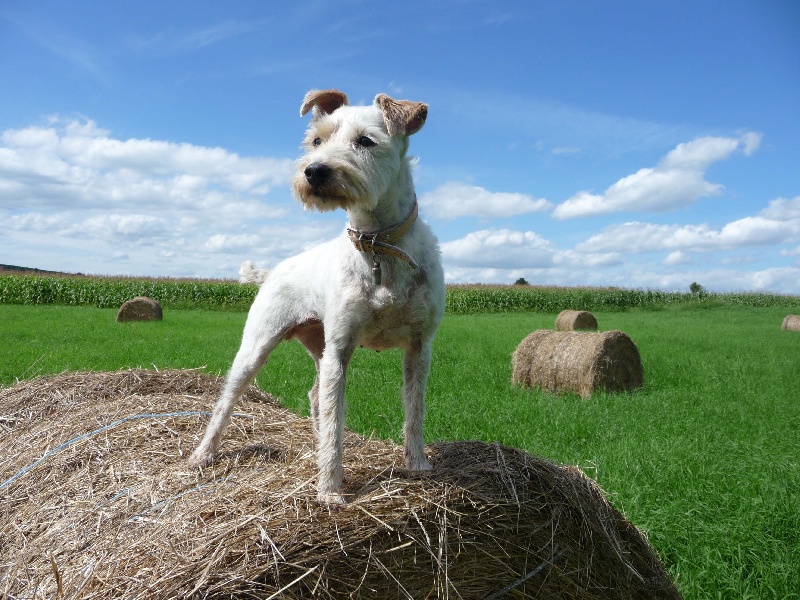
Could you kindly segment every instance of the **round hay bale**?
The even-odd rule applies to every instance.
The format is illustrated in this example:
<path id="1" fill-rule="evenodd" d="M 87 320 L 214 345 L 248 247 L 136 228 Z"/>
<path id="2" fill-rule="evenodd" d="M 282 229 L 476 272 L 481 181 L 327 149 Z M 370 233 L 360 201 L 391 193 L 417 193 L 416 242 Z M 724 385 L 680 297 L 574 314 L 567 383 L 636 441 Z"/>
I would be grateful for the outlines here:
<path id="1" fill-rule="evenodd" d="M 595 316 L 590 312 L 586 311 L 568 310 L 564 310 L 557 316 L 555 326 L 557 331 L 591 330 L 595 332 L 598 328 L 598 324 Z"/>
<path id="2" fill-rule="evenodd" d="M 314 437 L 310 420 L 293 414 L 253 387 L 238 405 L 217 460 L 205 470 L 186 470 L 185 457 L 199 440 L 222 380 L 193 371 L 131 371 L 110 373 L 70 373 L 24 382 L 0 391 L 0 584 L 0 596 L 11 598 L 446 598 L 501 598 L 508 592 L 516 598 L 680 598 L 677 588 L 640 532 L 608 503 L 598 485 L 578 470 L 495 444 L 459 442 L 429 447 L 433 471 L 424 475 L 404 472 L 402 447 L 347 432 L 345 439 L 345 485 L 350 503 L 333 511 L 316 503 Z"/>
<path id="3" fill-rule="evenodd" d="M 558 332 L 547 330 L 537 330 L 530 334 L 519 344 L 512 357 L 512 382 L 525 387 L 536 387 L 553 392 L 574 392 L 585 398 L 600 389 L 611 392 L 629 391 L 643 387 L 643 370 L 638 350 L 631 338 L 621 331 L 611 331 L 599 333 L 583 332 Z"/>
<path id="4" fill-rule="evenodd" d="M 800 331 L 800 315 L 787 315 L 783 320 L 781 329 L 785 331 Z"/>
<path id="5" fill-rule="evenodd" d="M 139 296 L 126 301 L 119 309 L 116 319 L 117 322 L 138 321 L 149 321 L 162 320 L 163 316 L 161 305 L 156 300 L 143 296 Z"/>

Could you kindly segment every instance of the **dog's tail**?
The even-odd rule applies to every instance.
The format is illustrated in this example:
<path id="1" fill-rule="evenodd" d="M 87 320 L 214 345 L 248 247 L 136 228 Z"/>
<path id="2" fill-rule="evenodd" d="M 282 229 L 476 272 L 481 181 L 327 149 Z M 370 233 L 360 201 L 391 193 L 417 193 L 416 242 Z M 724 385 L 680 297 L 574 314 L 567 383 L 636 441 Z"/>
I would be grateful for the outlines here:
<path id="1" fill-rule="evenodd" d="M 263 284 L 266 280 L 268 276 L 268 271 L 258 267 L 251 261 L 246 261 L 241 264 L 239 271 L 239 282 L 243 284 L 248 283 L 255 283 L 259 285 Z"/>

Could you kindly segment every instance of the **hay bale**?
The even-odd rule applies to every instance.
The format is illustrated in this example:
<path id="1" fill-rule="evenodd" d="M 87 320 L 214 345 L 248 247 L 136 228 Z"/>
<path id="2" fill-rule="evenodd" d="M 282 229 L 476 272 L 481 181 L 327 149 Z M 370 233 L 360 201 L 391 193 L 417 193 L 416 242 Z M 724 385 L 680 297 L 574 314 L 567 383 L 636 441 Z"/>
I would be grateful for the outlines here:
<path id="1" fill-rule="evenodd" d="M 800 331 L 800 315 L 787 315 L 783 320 L 781 329 L 785 331 Z"/>
<path id="2" fill-rule="evenodd" d="M 577 470 L 494 444 L 458 442 L 428 448 L 434 471 L 424 476 L 402 470 L 402 447 L 347 432 L 345 440 L 347 506 L 333 511 L 316 503 L 314 437 L 310 421 L 285 410 L 266 394 L 251 387 L 237 408 L 216 463 L 203 470 L 187 470 L 184 460 L 201 436 L 222 381 L 193 371 L 132 371 L 109 373 L 71 373 L 24 382 L 0 392 L 0 598 L 387 598 L 502 597 L 505 590 L 520 598 L 680 598 L 675 586 L 641 533 L 607 502 L 597 484 Z"/>
<path id="3" fill-rule="evenodd" d="M 563 310 L 557 317 L 555 327 L 557 331 L 591 330 L 596 331 L 599 327 L 595 316 L 589 311 Z"/>
<path id="4" fill-rule="evenodd" d="M 162 320 L 163 317 L 162 308 L 156 300 L 147 297 L 139 296 L 126 301 L 119 309 L 116 319 L 117 322 L 138 321 L 149 321 Z"/>
<path id="5" fill-rule="evenodd" d="M 638 350 L 631 338 L 621 331 L 611 331 L 599 333 L 581 332 L 558 332 L 547 330 L 538 330 L 530 334 L 519 344 L 512 357 L 512 383 L 526 387 L 537 387 L 553 392 L 575 392 L 585 398 L 600 389 L 611 392 L 630 391 L 643 386 L 643 370 Z"/>

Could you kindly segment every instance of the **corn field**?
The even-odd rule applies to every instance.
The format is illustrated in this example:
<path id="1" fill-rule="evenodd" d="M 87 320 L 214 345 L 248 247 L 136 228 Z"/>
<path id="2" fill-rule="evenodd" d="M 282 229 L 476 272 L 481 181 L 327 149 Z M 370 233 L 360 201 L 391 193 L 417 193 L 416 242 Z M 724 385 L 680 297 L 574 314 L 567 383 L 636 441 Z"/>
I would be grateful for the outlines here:
<path id="1" fill-rule="evenodd" d="M 446 312 L 453 314 L 516 312 L 558 313 L 562 310 L 617 311 L 634 308 L 657 309 L 672 306 L 714 307 L 724 305 L 737 305 L 753 307 L 800 306 L 800 297 L 766 293 L 688 293 L 618 288 L 544 287 L 525 285 L 502 286 L 498 285 L 451 285 L 447 287 Z M 72 276 L 0 275 L 0 303 L 36 305 L 50 304 L 115 308 L 135 296 L 146 296 L 157 300 L 164 308 L 239 311 L 248 310 L 258 290 L 257 286 L 222 280 L 205 280 Z"/>
<path id="2" fill-rule="evenodd" d="M 10 275 L 0 277 L 0 304 L 51 304 L 81 306 L 92 306 L 102 308 L 118 308 L 126 301 L 137 296 L 145 296 L 157 300 L 164 308 L 245 311 L 249 309 L 258 289 L 256 285 L 241 285 L 232 281 L 212 280 L 135 279 L 104 277 L 82 277 Z"/>

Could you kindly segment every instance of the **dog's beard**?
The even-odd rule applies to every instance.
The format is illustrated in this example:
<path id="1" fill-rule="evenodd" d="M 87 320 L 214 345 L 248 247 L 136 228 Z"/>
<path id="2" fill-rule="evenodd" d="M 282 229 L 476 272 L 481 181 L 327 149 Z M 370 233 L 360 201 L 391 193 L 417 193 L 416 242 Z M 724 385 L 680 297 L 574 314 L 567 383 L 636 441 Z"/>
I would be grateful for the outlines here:
<path id="1" fill-rule="evenodd" d="M 299 169 L 294 177 L 292 186 L 294 194 L 306 209 L 322 212 L 329 212 L 339 208 L 346 210 L 357 205 L 369 207 L 369 192 L 358 179 L 348 178 L 339 171 L 334 171 L 329 180 L 318 186 L 314 186 L 310 184 L 304 174 L 303 169 Z"/>

